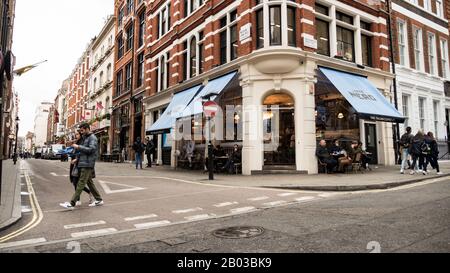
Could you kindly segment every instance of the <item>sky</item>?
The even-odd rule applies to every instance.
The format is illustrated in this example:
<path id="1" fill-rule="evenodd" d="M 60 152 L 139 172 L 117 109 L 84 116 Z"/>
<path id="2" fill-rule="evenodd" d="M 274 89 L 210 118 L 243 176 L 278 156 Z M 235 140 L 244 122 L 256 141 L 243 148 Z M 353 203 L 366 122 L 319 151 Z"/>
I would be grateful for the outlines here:
<path id="1" fill-rule="evenodd" d="M 36 108 L 44 101 L 54 102 L 57 92 L 60 88 L 63 81 L 69 77 L 79 58 L 86 48 L 90 40 L 100 32 L 108 15 L 113 14 L 114 8 L 114 0 L 17 0 L 13 39 L 13 53 L 16 57 L 15 69 L 45 60 L 49 60 L 19 77 L 15 77 L 13 83 L 15 91 L 18 93 L 20 101 L 19 108 L 19 136 L 25 136 L 27 132 L 34 130 L 34 118 Z"/>

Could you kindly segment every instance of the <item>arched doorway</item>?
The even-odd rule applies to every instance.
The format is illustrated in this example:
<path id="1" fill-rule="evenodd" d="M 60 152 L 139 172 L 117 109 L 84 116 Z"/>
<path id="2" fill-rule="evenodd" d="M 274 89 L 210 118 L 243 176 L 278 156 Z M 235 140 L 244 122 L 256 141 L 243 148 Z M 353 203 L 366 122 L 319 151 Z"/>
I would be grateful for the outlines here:
<path id="1" fill-rule="evenodd" d="M 294 99 L 289 94 L 283 93 L 275 93 L 267 96 L 263 102 L 263 126 L 264 156 L 264 166 L 269 168 L 282 165 L 295 167 L 296 158 L 295 155 L 295 116 Z"/>

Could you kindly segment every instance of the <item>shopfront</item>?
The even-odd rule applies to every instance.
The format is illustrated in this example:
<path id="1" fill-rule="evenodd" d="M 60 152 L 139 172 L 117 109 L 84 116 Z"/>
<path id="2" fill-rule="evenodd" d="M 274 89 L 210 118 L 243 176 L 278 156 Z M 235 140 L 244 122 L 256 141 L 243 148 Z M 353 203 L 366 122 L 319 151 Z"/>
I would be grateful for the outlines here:
<path id="1" fill-rule="evenodd" d="M 379 159 L 382 134 L 378 129 L 385 123 L 395 122 L 404 123 L 404 118 L 370 81 L 365 77 L 358 75 L 323 67 L 319 67 L 317 71 L 317 82 L 315 88 L 315 97 L 316 109 L 315 113 L 316 121 L 316 141 L 324 139 L 329 143 L 339 140 L 344 149 L 350 146 L 351 141 L 355 140 L 363 143 L 366 150 L 372 154 L 372 164 L 376 164 L 381 163 Z"/>

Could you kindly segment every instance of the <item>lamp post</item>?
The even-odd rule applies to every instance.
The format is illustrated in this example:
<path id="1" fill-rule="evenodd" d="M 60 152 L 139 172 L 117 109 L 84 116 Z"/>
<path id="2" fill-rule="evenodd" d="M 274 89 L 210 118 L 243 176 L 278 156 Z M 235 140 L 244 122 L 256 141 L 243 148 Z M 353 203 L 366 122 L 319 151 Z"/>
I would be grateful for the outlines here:
<path id="1" fill-rule="evenodd" d="M 16 131 L 15 140 L 14 155 L 13 159 L 14 163 L 14 165 L 16 165 L 17 159 L 18 158 L 17 154 L 18 138 L 19 122 L 20 120 L 18 116 L 17 116 L 15 120 L 16 122 Z"/>
<path id="2" fill-rule="evenodd" d="M 216 105 L 212 99 L 211 101 L 211 97 L 220 95 L 216 93 L 211 93 L 202 97 L 202 101 L 204 102 L 203 107 L 203 109 L 208 121 L 208 164 L 209 176 L 209 180 L 214 180 L 213 152 L 212 148 L 211 131 L 211 121 L 212 117 L 214 117 L 217 111 L 217 103 Z"/>

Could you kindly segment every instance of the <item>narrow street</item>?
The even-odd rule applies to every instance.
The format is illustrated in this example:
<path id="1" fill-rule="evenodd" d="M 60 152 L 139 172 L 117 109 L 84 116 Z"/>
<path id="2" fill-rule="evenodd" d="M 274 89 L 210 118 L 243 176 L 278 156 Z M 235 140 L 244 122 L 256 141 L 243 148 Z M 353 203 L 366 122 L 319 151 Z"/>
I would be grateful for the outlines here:
<path id="1" fill-rule="evenodd" d="M 59 207 L 59 203 L 69 200 L 73 191 L 67 177 L 68 163 L 40 160 L 21 161 L 22 167 L 23 217 L 18 224 L 0 233 L 0 252 L 69 252 L 71 242 L 80 243 L 80 252 L 369 252 L 373 243 L 381 248 L 381 252 L 448 252 L 450 248 L 450 179 L 444 178 L 384 191 L 343 193 L 292 191 L 207 184 L 182 178 L 182 172 L 163 172 L 156 169 L 137 171 L 130 165 L 98 164 L 96 183 L 105 201 L 104 207 L 89 208 L 87 195 L 82 196 L 83 205 L 72 211 L 67 211 Z M 260 236 L 248 239 L 230 240 L 217 238 L 210 234 L 217 229 L 234 226 L 252 226 L 261 227 L 266 231 Z M 31 205 L 27 181 L 31 183 L 38 201 Z"/>

